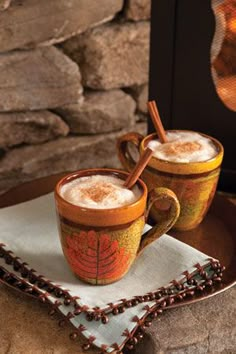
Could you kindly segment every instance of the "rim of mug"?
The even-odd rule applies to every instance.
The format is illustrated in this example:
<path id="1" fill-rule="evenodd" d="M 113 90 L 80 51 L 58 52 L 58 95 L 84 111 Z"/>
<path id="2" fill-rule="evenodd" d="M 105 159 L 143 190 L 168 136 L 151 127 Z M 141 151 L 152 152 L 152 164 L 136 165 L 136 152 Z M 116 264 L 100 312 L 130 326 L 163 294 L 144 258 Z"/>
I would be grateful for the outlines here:
<path id="1" fill-rule="evenodd" d="M 73 204 L 62 197 L 60 193 L 60 188 L 67 183 L 81 177 L 89 176 L 101 174 L 102 175 L 113 175 L 125 180 L 129 173 L 122 170 L 110 168 L 93 168 L 89 169 L 83 169 L 75 171 L 61 178 L 56 185 L 54 193 L 59 215 L 79 224 L 96 227 L 105 226 L 111 226 L 127 224 L 137 219 L 145 214 L 148 191 L 145 183 L 139 178 L 136 183 L 143 194 L 135 201 L 127 205 L 113 208 L 102 209 L 90 208 L 85 207 Z"/>
<path id="2" fill-rule="evenodd" d="M 153 156 L 147 165 L 153 168 L 157 169 L 161 172 L 166 172 L 176 174 L 182 174 L 186 175 L 204 173 L 212 171 L 220 166 L 222 162 L 224 153 L 224 149 L 222 144 L 215 138 L 204 133 L 196 131 L 180 129 L 174 129 L 172 130 L 166 130 L 166 132 L 184 132 L 197 133 L 200 135 L 209 139 L 213 142 L 216 147 L 218 151 L 216 155 L 212 158 L 208 160 L 195 162 L 179 162 L 169 161 Z M 142 152 L 146 149 L 147 143 L 155 137 L 157 137 L 157 133 L 151 133 L 145 137 L 142 141 L 140 145 L 140 151 Z"/>

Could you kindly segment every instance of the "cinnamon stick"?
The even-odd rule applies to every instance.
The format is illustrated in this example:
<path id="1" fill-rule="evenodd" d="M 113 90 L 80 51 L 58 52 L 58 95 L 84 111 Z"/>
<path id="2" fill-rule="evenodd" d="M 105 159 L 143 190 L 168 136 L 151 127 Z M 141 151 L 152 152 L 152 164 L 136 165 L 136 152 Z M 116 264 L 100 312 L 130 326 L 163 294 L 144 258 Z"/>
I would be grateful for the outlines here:
<path id="1" fill-rule="evenodd" d="M 129 175 L 124 184 L 125 187 L 129 189 L 133 187 L 143 171 L 146 166 L 151 158 L 153 153 L 153 150 L 149 148 L 146 148 L 144 152 L 141 156 L 139 160 L 133 170 Z"/>
<path id="2" fill-rule="evenodd" d="M 158 136 L 161 143 L 165 143 L 168 142 L 164 128 L 162 124 L 160 116 L 158 111 L 157 106 L 155 101 L 149 101 L 147 104 L 148 110 L 149 112 L 153 123 Z"/>

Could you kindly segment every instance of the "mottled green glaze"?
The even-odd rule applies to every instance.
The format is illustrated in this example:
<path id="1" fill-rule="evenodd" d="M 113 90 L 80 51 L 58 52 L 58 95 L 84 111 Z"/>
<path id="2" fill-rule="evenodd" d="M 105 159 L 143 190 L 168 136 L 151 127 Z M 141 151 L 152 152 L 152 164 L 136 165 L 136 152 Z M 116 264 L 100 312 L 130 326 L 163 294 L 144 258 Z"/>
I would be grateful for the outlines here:
<path id="1" fill-rule="evenodd" d="M 220 169 L 218 168 L 211 172 L 194 175 L 176 175 L 158 171 L 147 167 L 142 175 L 142 177 L 150 190 L 155 187 L 160 186 L 165 186 L 174 191 L 177 196 L 181 206 L 180 215 L 174 226 L 175 229 L 182 230 L 188 230 L 196 227 L 203 219 L 212 201 L 216 188 L 219 176 Z M 161 218 L 163 218 L 164 211 L 156 208 L 155 204 L 150 213 L 153 218 L 157 221 Z"/>
<path id="2" fill-rule="evenodd" d="M 128 271 L 131 265 L 135 260 L 139 247 L 143 228 L 145 223 L 144 215 L 128 225 L 123 225 L 119 230 L 117 227 L 105 228 L 91 228 L 80 226 L 70 225 L 70 221 L 60 220 L 60 235 L 63 252 L 71 269 L 77 277 L 86 282 L 98 285 L 102 285 L 114 282 L 123 277 Z"/>
<path id="3" fill-rule="evenodd" d="M 67 176 L 59 181 L 55 189 L 55 198 L 61 242 L 64 254 L 69 265 L 72 271 L 82 280 L 92 284 L 108 284 L 118 280 L 126 274 L 137 255 L 152 242 L 168 231 L 175 222 L 179 215 L 179 204 L 175 194 L 167 188 L 156 188 L 148 195 L 147 187 L 143 181 L 139 179 L 136 183 L 139 188 L 142 192 L 140 198 L 133 203 L 116 208 L 108 209 L 94 209 L 86 208 L 71 204 L 62 198 L 60 194 L 60 188 L 69 181 L 84 176 L 88 176 L 96 174 L 111 175 L 116 174 L 125 181 L 127 178 L 127 173 L 118 170 L 108 169 L 91 169 L 78 171 Z M 149 231 L 142 237 L 143 230 L 146 218 L 152 206 L 156 202 L 162 203 L 168 200 L 170 207 L 166 215 Z"/>
<path id="4" fill-rule="evenodd" d="M 207 211 L 210 205 L 216 190 L 219 174 L 224 152 L 223 146 L 220 142 L 213 138 L 204 134 L 198 133 L 212 141 L 216 148 L 217 154 L 213 158 L 206 161 L 185 163 L 173 162 L 159 159 L 153 156 L 144 171 L 141 177 L 147 185 L 149 191 L 157 187 L 165 187 L 173 191 L 179 200 L 181 209 L 180 216 L 173 227 L 178 230 L 189 230 L 194 228 L 201 222 Z M 125 135 L 119 138 L 117 144 L 119 158 L 122 164 L 129 172 L 134 168 L 135 162 L 129 150 L 128 144 L 132 143 L 136 147 L 141 155 L 150 141 L 158 138 L 156 134 L 151 134 L 145 137 L 137 133 L 133 132 Z M 155 203 L 151 211 L 151 215 L 157 223 L 164 218 L 166 214 L 166 210 L 160 209 L 160 205 Z"/>

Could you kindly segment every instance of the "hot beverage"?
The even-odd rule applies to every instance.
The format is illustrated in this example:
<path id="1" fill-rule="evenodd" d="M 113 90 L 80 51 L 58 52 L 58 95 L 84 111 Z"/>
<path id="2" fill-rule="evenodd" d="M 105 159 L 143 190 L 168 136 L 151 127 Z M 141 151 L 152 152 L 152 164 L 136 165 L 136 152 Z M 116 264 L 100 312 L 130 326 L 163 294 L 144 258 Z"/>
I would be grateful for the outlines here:
<path id="1" fill-rule="evenodd" d="M 222 162 L 224 149 L 220 142 L 214 138 L 206 135 L 191 131 L 176 130 L 166 131 L 167 141 L 161 144 L 155 133 L 144 137 L 137 133 L 130 133 L 118 139 L 118 144 L 119 156 L 122 163 L 125 168 L 130 172 L 134 168 L 135 162 L 129 147 L 130 143 L 135 145 L 140 154 L 148 147 L 154 151 L 153 155 L 141 176 L 150 190 L 156 187 L 165 187 L 173 190 L 180 202 L 181 210 L 180 216 L 174 226 L 178 230 L 190 230 L 197 226 L 203 219 L 212 201 L 216 188 L 220 171 L 220 167 Z M 152 218 L 158 222 L 160 213 L 154 203 L 151 213 Z"/>
<path id="2" fill-rule="evenodd" d="M 72 204 L 88 208 L 99 209 L 107 209 L 120 207 L 131 204 L 138 200 L 141 196 L 141 192 L 137 185 L 130 190 L 124 187 L 124 180 L 114 176 L 104 175 L 93 175 L 76 179 L 62 186 L 60 193 L 63 198 Z"/>
<path id="3" fill-rule="evenodd" d="M 118 280 L 126 274 L 139 253 L 152 242 L 156 240 L 163 234 L 168 231 L 178 218 L 180 209 L 178 201 L 174 193 L 166 188 L 155 188 L 148 194 L 147 187 L 141 179 L 137 180 L 135 187 L 130 190 L 124 187 L 124 183 L 129 175 L 121 170 L 107 169 L 91 169 L 78 171 L 66 176 L 59 181 L 55 189 L 55 198 L 61 244 L 66 259 L 71 269 L 81 280 L 95 285 L 102 284 L 108 284 Z M 144 226 L 151 207 L 156 201 L 160 203 L 168 201 L 171 207 L 153 228 L 142 236 Z"/>
<path id="4" fill-rule="evenodd" d="M 181 163 L 197 162 L 206 161 L 211 159 L 217 155 L 218 151 L 215 145 L 212 140 L 200 134 L 195 132 L 183 131 L 171 131 L 166 134 L 168 141 L 167 143 L 163 144 L 158 140 L 151 140 L 148 145 L 154 152 L 155 157 L 163 160 Z"/>

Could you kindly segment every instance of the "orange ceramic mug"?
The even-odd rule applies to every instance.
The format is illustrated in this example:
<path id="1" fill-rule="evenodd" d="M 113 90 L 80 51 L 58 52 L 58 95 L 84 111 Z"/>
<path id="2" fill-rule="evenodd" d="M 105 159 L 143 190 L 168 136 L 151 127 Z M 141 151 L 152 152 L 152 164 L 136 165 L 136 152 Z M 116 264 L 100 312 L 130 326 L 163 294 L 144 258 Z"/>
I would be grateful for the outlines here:
<path id="1" fill-rule="evenodd" d="M 217 152 L 216 156 L 210 160 L 198 162 L 170 162 L 153 156 L 149 162 L 141 176 L 150 190 L 156 187 L 163 187 L 170 188 L 176 195 L 180 203 L 181 211 L 178 219 L 174 226 L 175 229 L 181 231 L 193 229 L 202 221 L 211 203 L 215 193 L 224 152 L 223 147 L 219 141 L 205 134 L 199 133 L 212 141 L 216 148 Z M 131 132 L 119 138 L 117 144 L 119 157 L 122 164 L 126 170 L 131 171 L 136 163 L 133 158 L 129 148 L 129 144 L 134 145 L 138 150 L 141 155 L 149 142 L 158 138 L 156 134 L 151 134 L 145 137 L 136 132 Z M 161 212 L 157 210 L 155 204 L 150 212 L 152 217 L 157 223 L 161 216 Z"/>
<path id="2" fill-rule="evenodd" d="M 97 175 L 112 175 L 124 180 L 126 179 L 128 174 L 123 171 L 112 169 L 89 169 L 79 171 L 66 176 L 59 181 L 55 189 L 55 198 L 61 244 L 66 259 L 72 271 L 77 276 L 82 280 L 95 285 L 102 284 L 108 284 L 117 281 L 125 275 L 138 254 L 148 245 L 170 229 L 178 218 L 180 209 L 178 201 L 174 193 L 166 188 L 155 188 L 148 194 L 147 188 L 144 182 L 139 179 L 137 185 L 142 194 L 137 201 L 125 206 L 109 209 L 94 209 L 77 206 L 70 203 L 61 197 L 60 192 L 61 187 L 67 183 L 75 179 L 86 176 Z M 171 206 L 167 214 L 149 231 L 142 236 L 142 232 L 150 209 L 153 203 L 157 201 L 161 202 L 168 200 Z"/>

